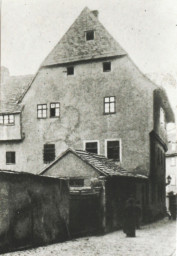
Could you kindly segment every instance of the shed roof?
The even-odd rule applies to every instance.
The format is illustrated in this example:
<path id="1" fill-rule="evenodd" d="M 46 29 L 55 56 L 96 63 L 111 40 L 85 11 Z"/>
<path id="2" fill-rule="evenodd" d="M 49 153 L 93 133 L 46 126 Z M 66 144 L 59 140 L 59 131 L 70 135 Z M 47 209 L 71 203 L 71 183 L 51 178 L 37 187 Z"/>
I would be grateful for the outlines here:
<path id="1" fill-rule="evenodd" d="M 47 169 L 48 170 L 54 165 L 58 162 L 70 152 L 77 156 L 79 158 L 87 164 L 91 166 L 98 172 L 102 175 L 105 176 L 118 176 L 127 177 L 142 178 L 146 179 L 149 178 L 145 175 L 131 172 L 126 170 L 120 166 L 115 163 L 115 161 L 109 159 L 102 155 L 99 155 L 81 150 L 76 150 L 69 148 L 64 152 L 50 164 L 38 174 L 43 175 L 46 173 Z"/>
<path id="2" fill-rule="evenodd" d="M 46 58 L 42 64 L 42 66 L 47 66 L 72 62 L 85 60 L 101 58 L 105 57 L 125 55 L 126 53 L 116 41 L 108 32 L 99 21 L 92 11 L 85 7 L 79 16 L 72 25 L 59 42 L 50 53 Z M 90 30 L 94 30 L 94 40 L 86 41 L 85 32 Z"/>

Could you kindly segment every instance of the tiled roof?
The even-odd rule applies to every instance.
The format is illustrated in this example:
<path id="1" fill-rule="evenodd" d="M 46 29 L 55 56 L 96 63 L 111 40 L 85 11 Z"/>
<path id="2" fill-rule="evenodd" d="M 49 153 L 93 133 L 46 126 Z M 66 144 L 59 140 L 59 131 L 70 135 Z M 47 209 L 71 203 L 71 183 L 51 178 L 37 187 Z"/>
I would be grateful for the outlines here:
<path id="1" fill-rule="evenodd" d="M 126 53 L 116 41 L 108 32 L 99 21 L 97 17 L 86 7 L 72 25 L 59 42 L 43 62 L 42 66 L 54 65 L 59 64 L 78 61 L 85 60 L 114 56 L 125 55 Z M 85 36 L 85 32 L 90 30 L 94 30 L 95 35 L 94 40 L 86 41 Z"/>
<path id="2" fill-rule="evenodd" d="M 1 81 L 1 92 L 0 109 L 0 113 L 11 113 L 20 112 L 22 108 L 22 106 L 18 104 L 17 103 L 17 102 L 23 93 L 25 92 L 29 85 L 31 81 L 33 76 L 31 75 L 27 75 L 23 76 L 9 76 L 3 81 Z"/>
<path id="3" fill-rule="evenodd" d="M 146 180 L 147 176 L 145 175 L 136 173 L 130 172 L 126 170 L 117 164 L 112 160 L 109 159 L 102 155 L 99 155 L 80 150 L 74 150 L 69 148 L 68 150 L 67 150 L 55 160 L 41 172 L 39 173 L 42 175 L 62 158 L 67 155 L 68 152 L 71 152 L 81 159 L 83 161 L 91 166 L 101 174 L 105 176 L 119 176 L 126 177 L 145 178 Z"/>

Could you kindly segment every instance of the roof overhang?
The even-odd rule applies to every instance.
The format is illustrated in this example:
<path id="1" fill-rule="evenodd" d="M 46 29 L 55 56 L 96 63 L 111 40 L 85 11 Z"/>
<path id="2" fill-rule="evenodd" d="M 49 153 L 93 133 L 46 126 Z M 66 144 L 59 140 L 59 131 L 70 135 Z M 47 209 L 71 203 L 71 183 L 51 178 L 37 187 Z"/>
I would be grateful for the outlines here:
<path id="1" fill-rule="evenodd" d="M 113 172 L 109 173 L 104 170 L 105 169 L 100 168 L 95 164 L 84 157 L 84 159 L 81 153 L 82 152 L 87 153 L 85 152 L 80 150 L 76 150 L 69 148 L 65 151 L 50 164 L 46 167 L 40 172 L 39 171 L 39 175 L 45 175 L 46 172 L 54 165 L 69 153 L 71 153 L 73 154 L 88 165 L 90 166 L 101 175 L 105 177 L 124 177 L 133 178 L 148 179 L 148 176 L 144 175 L 140 173 L 138 173 L 130 172 L 122 168 L 121 171 Z M 100 157 L 106 159 L 104 158 L 106 157 L 97 155 L 98 159 Z M 109 161 L 109 159 L 106 160 Z M 105 167 L 106 169 L 106 166 Z"/>

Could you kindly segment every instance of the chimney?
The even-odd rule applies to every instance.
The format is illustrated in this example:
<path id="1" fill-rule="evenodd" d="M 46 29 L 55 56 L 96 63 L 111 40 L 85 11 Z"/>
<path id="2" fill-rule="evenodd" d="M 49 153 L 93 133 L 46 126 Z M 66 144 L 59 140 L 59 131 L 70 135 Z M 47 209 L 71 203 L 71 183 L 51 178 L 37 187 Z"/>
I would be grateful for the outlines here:
<path id="1" fill-rule="evenodd" d="M 95 10 L 91 11 L 96 18 L 98 18 L 99 13 L 98 10 Z"/>

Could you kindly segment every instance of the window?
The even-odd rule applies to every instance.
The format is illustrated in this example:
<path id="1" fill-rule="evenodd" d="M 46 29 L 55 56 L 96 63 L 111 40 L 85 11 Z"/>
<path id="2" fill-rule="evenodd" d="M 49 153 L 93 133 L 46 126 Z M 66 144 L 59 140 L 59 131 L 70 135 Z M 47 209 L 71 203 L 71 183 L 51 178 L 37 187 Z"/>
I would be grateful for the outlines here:
<path id="1" fill-rule="evenodd" d="M 55 144 L 45 144 L 44 147 L 43 153 L 43 157 L 44 163 L 48 163 L 52 162 L 55 158 Z"/>
<path id="2" fill-rule="evenodd" d="M 166 128 L 165 116 L 165 112 L 164 112 L 163 108 L 160 108 L 160 123 L 163 128 Z"/>
<path id="3" fill-rule="evenodd" d="M 6 152 L 6 164 L 15 164 L 15 152 Z"/>
<path id="4" fill-rule="evenodd" d="M 111 71 L 111 62 L 103 62 L 103 72 L 107 72 Z"/>
<path id="5" fill-rule="evenodd" d="M 5 115 L 0 115 L 0 124 L 7 125 L 14 125 L 15 121 L 14 120 L 14 115 L 12 114 L 3 114 Z"/>
<path id="6" fill-rule="evenodd" d="M 92 30 L 88 31 L 86 31 L 86 40 L 89 41 L 90 40 L 94 40 L 94 31 Z"/>
<path id="7" fill-rule="evenodd" d="M 67 75 L 74 75 L 74 67 L 72 66 L 68 67 L 67 68 Z"/>
<path id="8" fill-rule="evenodd" d="M 120 142 L 121 141 L 117 140 L 110 141 L 112 140 L 108 141 L 107 142 L 107 157 L 108 159 L 112 159 L 115 160 L 120 161 Z"/>
<path id="9" fill-rule="evenodd" d="M 84 185 L 84 179 L 70 179 L 69 181 L 69 185 L 72 187 L 83 187 Z"/>
<path id="10" fill-rule="evenodd" d="M 115 113 L 115 105 L 116 101 L 115 103 L 115 97 L 113 96 L 109 97 L 105 97 L 104 100 L 104 113 L 107 114 Z"/>
<path id="11" fill-rule="evenodd" d="M 50 117 L 59 117 L 60 115 L 60 103 L 51 103 L 50 106 Z"/>
<path id="12" fill-rule="evenodd" d="M 46 118 L 47 116 L 47 104 L 38 104 L 37 107 L 37 117 L 43 119 L 41 118 Z"/>
<path id="13" fill-rule="evenodd" d="M 98 142 L 86 142 L 85 145 L 85 150 L 88 152 L 98 154 Z"/>
<path id="14" fill-rule="evenodd" d="M 171 159 L 171 166 L 175 166 L 176 164 L 176 159 L 177 158 L 173 157 Z"/>
<path id="15" fill-rule="evenodd" d="M 176 143 L 174 141 L 171 145 L 172 152 L 173 151 L 177 150 L 176 149 Z"/>

